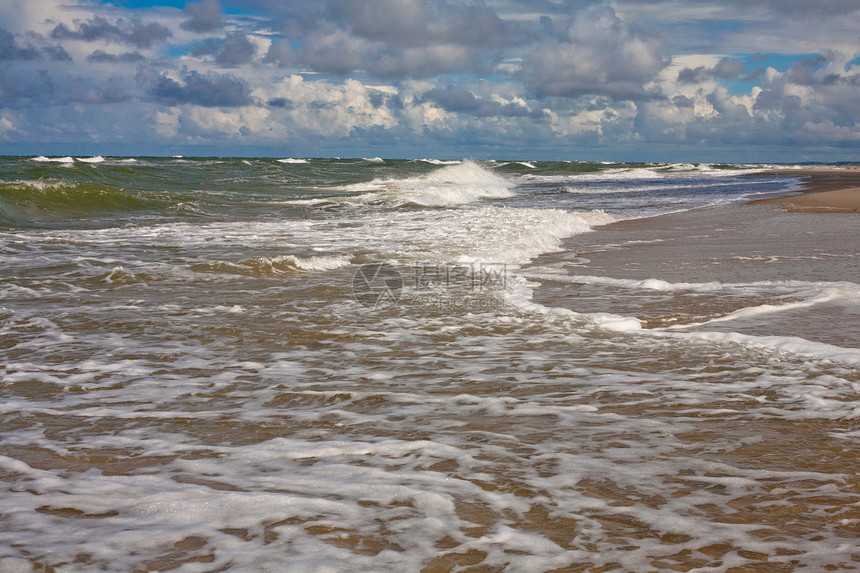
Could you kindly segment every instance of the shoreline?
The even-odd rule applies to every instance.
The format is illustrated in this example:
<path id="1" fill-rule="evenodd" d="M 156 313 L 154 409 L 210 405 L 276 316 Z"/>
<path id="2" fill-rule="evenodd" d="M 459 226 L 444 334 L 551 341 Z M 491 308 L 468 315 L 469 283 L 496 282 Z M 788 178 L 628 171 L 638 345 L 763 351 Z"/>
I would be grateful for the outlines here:
<path id="1" fill-rule="evenodd" d="M 853 349 L 860 341 L 857 312 L 848 313 L 844 306 L 826 304 L 834 292 L 815 289 L 842 288 L 833 285 L 857 283 L 856 266 L 860 258 L 860 219 L 852 216 L 834 217 L 829 213 L 792 213 L 774 205 L 735 203 L 610 223 L 565 239 L 561 251 L 544 254 L 522 269 L 525 275 L 541 283 L 533 292 L 533 302 L 551 308 L 566 308 L 579 313 L 636 317 L 644 329 L 679 329 L 685 332 L 707 331 L 758 337 L 790 336 L 815 344 L 824 344 Z M 797 285 L 797 299 L 786 302 L 780 289 L 792 290 Z M 774 290 L 766 295 L 760 292 L 769 283 Z"/>
<path id="2" fill-rule="evenodd" d="M 787 175 L 801 176 L 805 179 L 801 182 L 804 187 L 795 194 L 750 201 L 749 204 L 775 204 L 790 212 L 843 213 L 860 213 L 860 167 L 847 167 L 845 168 L 816 168 L 793 170 L 777 170 L 750 175 L 761 177 L 779 177 Z"/>

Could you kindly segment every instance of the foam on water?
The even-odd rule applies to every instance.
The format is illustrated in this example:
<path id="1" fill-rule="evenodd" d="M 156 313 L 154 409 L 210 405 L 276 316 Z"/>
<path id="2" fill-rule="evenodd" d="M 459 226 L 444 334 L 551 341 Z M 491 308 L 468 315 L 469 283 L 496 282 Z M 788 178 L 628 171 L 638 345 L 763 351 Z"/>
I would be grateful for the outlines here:
<path id="1" fill-rule="evenodd" d="M 812 309 L 854 310 L 858 303 L 858 284 L 834 281 L 698 282 L 660 278 L 633 280 L 521 268 L 537 256 L 563 248 L 565 239 L 636 212 L 619 207 L 614 215 L 530 193 L 521 176 L 500 175 L 473 161 L 433 167 L 415 162 L 308 161 L 327 178 L 294 180 L 272 160 L 207 162 L 190 159 L 183 164 L 150 159 L 133 168 L 139 179 L 154 169 L 160 186 L 200 169 L 214 174 L 207 180 L 182 179 L 209 200 L 205 217 L 177 220 L 164 209 L 90 230 L 65 224 L 42 228 L 4 227 L 0 232 L 0 354 L 0 516 L 0 570 L 113 571 L 154 570 L 207 571 L 406 571 L 478 568 L 509 571 L 606 570 L 850 569 L 857 564 L 857 457 L 860 380 L 857 351 L 792 336 L 717 331 Z M 404 272 L 422 263 L 505 263 L 505 283 L 483 291 L 404 287 L 401 304 L 370 309 L 353 297 L 355 270 L 368 261 L 388 261 Z M 692 297 L 708 305 L 709 318 L 686 317 L 687 328 L 651 328 L 639 305 L 615 314 L 536 304 L 535 281 L 582 285 L 639 301 Z M 428 291 L 436 300 L 465 295 L 491 304 L 473 308 L 405 303 Z M 31 193 L 53 193 L 61 174 L 40 180 L 25 169 L 11 177 Z M 76 169 L 69 174 L 109 176 L 113 160 L 96 169 Z M 277 181 L 264 194 L 260 170 Z"/>
<path id="2" fill-rule="evenodd" d="M 377 179 L 367 183 L 350 185 L 343 189 L 349 192 L 365 192 L 360 198 L 367 201 L 382 201 L 398 204 L 412 203 L 417 205 L 438 207 L 462 205 L 485 199 L 513 197 L 514 183 L 471 161 L 464 162 L 446 166 L 422 176 L 398 179 Z"/>
<path id="3" fill-rule="evenodd" d="M 671 282 L 655 278 L 643 279 L 622 279 L 605 276 L 600 276 L 554 273 L 528 272 L 529 277 L 548 279 L 561 282 L 606 285 L 630 289 L 641 289 L 667 292 L 686 291 L 702 293 L 712 293 L 739 290 L 747 292 L 771 291 L 784 293 L 828 291 L 832 296 L 860 302 L 860 285 L 849 282 L 785 280 L 729 283 L 715 281 L 709 282 Z"/>
<path id="4" fill-rule="evenodd" d="M 434 165 L 457 165 L 463 162 L 459 160 L 450 160 L 428 159 L 420 159 L 417 161 L 428 163 Z"/>
<path id="5" fill-rule="evenodd" d="M 69 156 L 61 157 L 54 157 L 39 156 L 31 158 L 32 161 L 41 162 L 52 162 L 64 164 L 69 164 L 74 163 L 74 158 Z"/>

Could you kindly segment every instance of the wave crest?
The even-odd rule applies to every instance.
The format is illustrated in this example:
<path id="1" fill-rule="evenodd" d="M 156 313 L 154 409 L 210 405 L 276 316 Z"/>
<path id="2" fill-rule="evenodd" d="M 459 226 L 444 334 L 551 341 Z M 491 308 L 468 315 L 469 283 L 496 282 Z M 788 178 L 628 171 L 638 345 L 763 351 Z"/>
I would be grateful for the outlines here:
<path id="1" fill-rule="evenodd" d="M 471 203 L 482 199 L 505 198 L 513 196 L 514 183 L 473 161 L 466 161 L 453 165 L 448 165 L 424 175 L 400 179 L 377 179 L 370 182 L 346 186 L 343 190 L 355 192 L 365 192 L 358 197 L 363 201 L 372 202 L 379 201 L 401 205 L 408 204 L 435 207 L 453 206 Z"/>

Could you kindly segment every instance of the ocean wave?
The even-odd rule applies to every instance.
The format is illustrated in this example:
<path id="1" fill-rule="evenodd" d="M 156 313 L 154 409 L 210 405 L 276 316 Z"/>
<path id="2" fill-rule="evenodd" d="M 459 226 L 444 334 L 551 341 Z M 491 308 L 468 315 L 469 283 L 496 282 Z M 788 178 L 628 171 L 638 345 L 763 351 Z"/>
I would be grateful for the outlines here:
<path id="1" fill-rule="evenodd" d="M 592 284 L 613 286 L 623 288 L 653 290 L 666 292 L 679 291 L 686 291 L 704 293 L 744 290 L 751 292 L 791 292 L 824 289 L 837 289 L 847 297 L 853 297 L 860 300 L 860 285 L 850 282 L 783 280 L 771 281 L 767 280 L 750 282 L 671 282 L 656 278 L 640 279 L 628 279 L 589 275 L 573 275 L 538 273 L 527 273 L 527 276 L 538 279 L 544 278 L 556 281 L 581 284 Z"/>
<path id="2" fill-rule="evenodd" d="M 301 272 L 324 271 L 333 270 L 349 265 L 351 257 L 342 255 L 300 257 L 293 255 L 283 255 L 275 257 L 256 257 L 235 262 L 229 261 L 216 261 L 194 265 L 193 270 L 200 272 L 209 272 L 231 274 L 261 278 Z"/>
<path id="3" fill-rule="evenodd" d="M 525 181 L 530 181 L 546 183 L 568 183 L 574 185 L 580 182 L 593 182 L 610 183 L 620 181 L 649 181 L 648 190 L 653 188 L 650 182 L 655 180 L 680 181 L 685 181 L 691 178 L 705 178 L 709 179 L 735 177 L 765 171 L 765 169 L 754 166 L 734 166 L 718 167 L 701 164 L 668 164 L 643 167 L 609 167 L 588 171 L 546 175 L 526 174 L 522 176 Z"/>
<path id="4" fill-rule="evenodd" d="M 513 197 L 514 183 L 472 161 L 465 161 L 454 165 L 448 165 L 424 175 L 399 179 L 376 179 L 370 182 L 344 186 L 343 190 L 349 192 L 364 192 L 356 199 L 368 202 L 378 201 L 403 205 L 409 204 L 438 207 L 462 205 L 485 199 Z"/>
<path id="5" fill-rule="evenodd" d="M 6 219 L 25 221 L 46 216 L 50 217 L 54 216 L 61 217 L 68 214 L 109 211 L 134 211 L 164 206 L 162 199 L 142 193 L 93 182 L 80 182 L 52 179 L 37 179 L 35 180 L 20 180 L 0 183 L 0 214 L 5 214 Z"/>
<path id="6" fill-rule="evenodd" d="M 59 157 L 55 157 L 38 156 L 30 158 L 32 161 L 41 162 L 69 163 L 69 164 L 74 162 L 74 158 L 69 156 Z"/>
<path id="7" fill-rule="evenodd" d="M 429 159 L 425 158 L 416 160 L 417 161 L 428 163 L 434 165 L 457 165 L 463 162 L 460 160 L 449 160 Z"/>
<path id="8" fill-rule="evenodd" d="M 860 350 L 853 348 L 846 348 L 793 336 L 781 336 L 777 335 L 765 336 L 750 335 L 737 332 L 706 332 L 702 331 L 688 332 L 657 332 L 649 330 L 651 334 L 683 339 L 705 341 L 715 343 L 725 343 L 736 344 L 760 351 L 776 353 L 785 353 L 806 358 L 838 362 L 854 366 L 860 366 Z"/>

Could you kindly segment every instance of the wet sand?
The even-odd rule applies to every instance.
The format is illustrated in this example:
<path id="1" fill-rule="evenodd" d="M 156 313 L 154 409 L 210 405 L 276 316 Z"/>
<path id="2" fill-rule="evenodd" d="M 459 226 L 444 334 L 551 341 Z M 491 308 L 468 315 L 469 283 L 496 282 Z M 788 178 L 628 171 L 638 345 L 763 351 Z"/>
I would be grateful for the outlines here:
<path id="1" fill-rule="evenodd" d="M 532 266 L 542 286 L 535 291 L 534 301 L 544 305 L 569 308 L 578 312 L 605 312 L 639 318 L 645 328 L 661 328 L 709 319 L 757 304 L 771 304 L 775 301 L 666 292 L 650 288 L 619 288 L 619 281 L 663 281 L 674 284 L 701 283 L 745 284 L 765 281 L 856 282 L 860 272 L 860 221 L 850 213 L 797 213 L 778 208 L 782 199 L 750 205 L 727 205 L 609 224 L 566 240 L 564 251 L 539 257 Z M 812 341 L 852 348 L 860 345 L 860 316 L 846 310 L 815 306 L 808 309 L 707 326 L 708 330 L 735 331 L 751 335 L 793 335 Z M 585 277 L 582 283 L 571 284 L 572 277 Z M 560 275 L 558 281 L 551 280 L 552 273 Z M 600 277 L 594 282 L 587 277 Z"/>
<path id="2" fill-rule="evenodd" d="M 767 177 L 781 177 L 787 175 L 797 175 L 805 177 L 804 185 L 806 188 L 799 194 L 753 201 L 753 203 L 776 204 L 781 205 L 789 211 L 802 212 L 860 212 L 860 167 L 846 167 L 837 169 L 818 169 L 786 170 L 769 172 L 757 175 Z"/>

